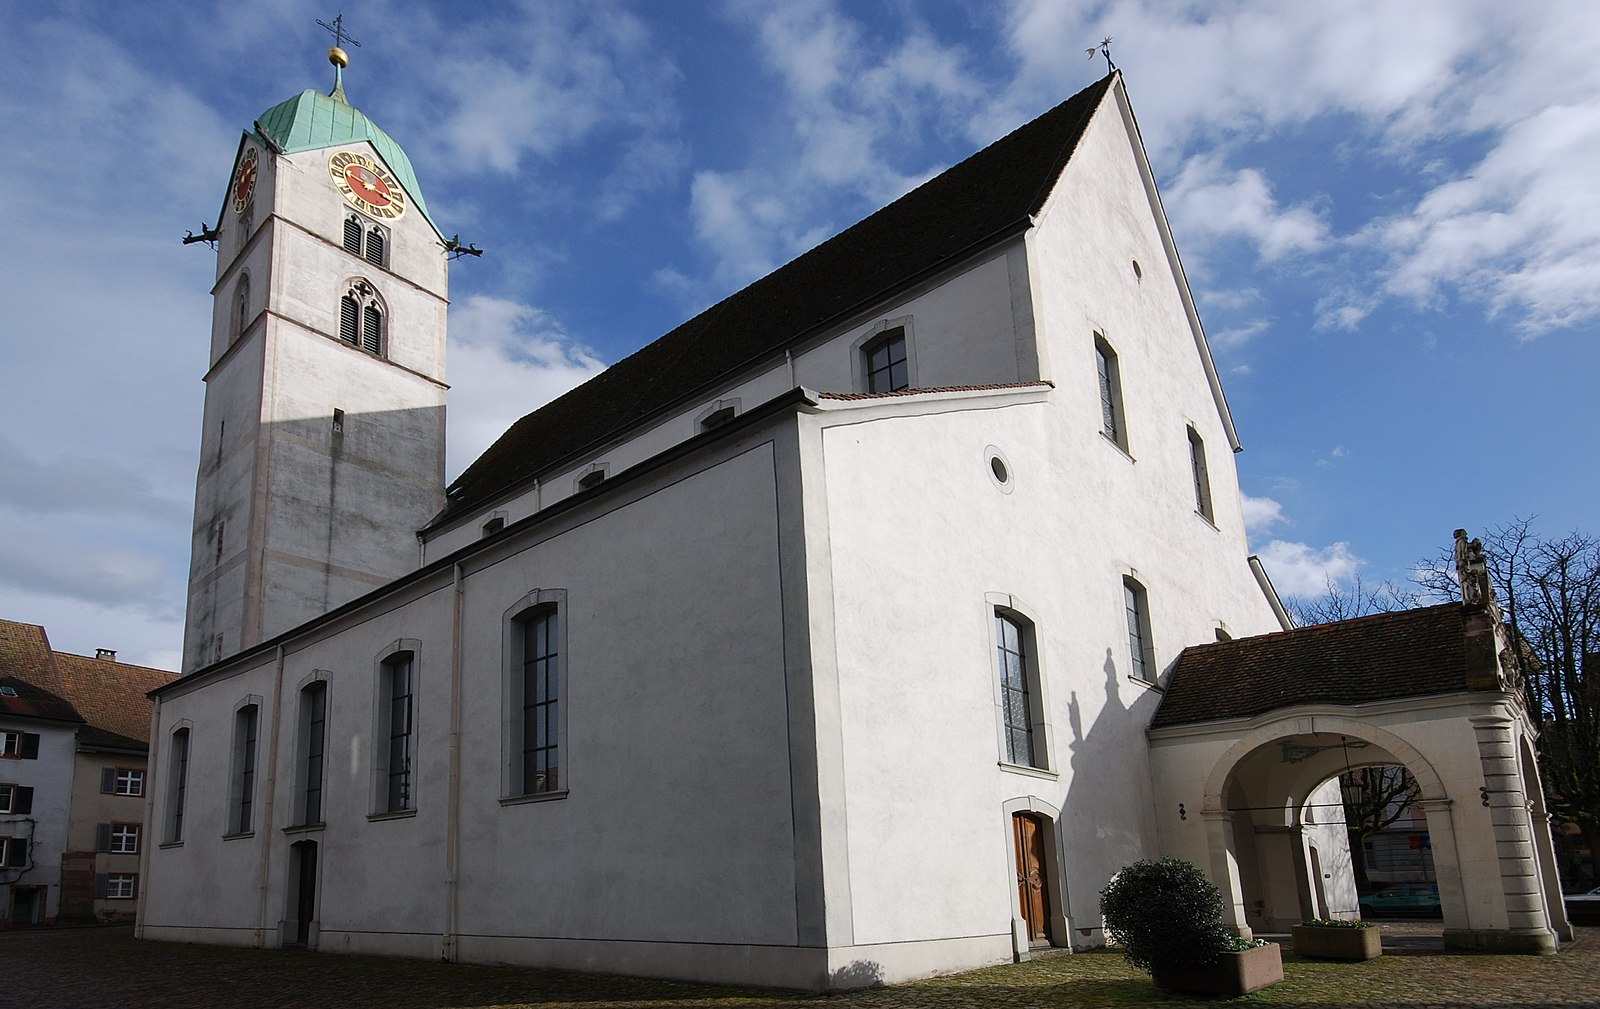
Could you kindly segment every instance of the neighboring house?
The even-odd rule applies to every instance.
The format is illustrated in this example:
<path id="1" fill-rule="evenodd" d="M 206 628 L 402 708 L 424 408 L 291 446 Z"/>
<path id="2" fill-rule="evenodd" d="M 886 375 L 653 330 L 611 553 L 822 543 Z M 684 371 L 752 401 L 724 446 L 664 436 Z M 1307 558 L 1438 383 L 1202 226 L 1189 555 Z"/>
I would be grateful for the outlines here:
<path id="1" fill-rule="evenodd" d="M 0 803 L 0 925 L 51 924 L 59 920 L 133 920 L 146 806 L 146 764 L 151 708 L 147 692 L 176 678 L 174 673 L 115 661 L 115 652 L 101 649 L 96 659 L 53 650 L 42 626 L 0 619 Z"/>
<path id="2" fill-rule="evenodd" d="M 61 857 L 66 849 L 77 731 L 85 722 L 71 702 L 45 631 L 41 626 L 0 619 L 0 925 L 11 926 L 54 923 L 59 911 L 61 891 Z"/>
<path id="3" fill-rule="evenodd" d="M 66 850 L 62 858 L 60 916 L 62 920 L 133 921 L 139 886 L 139 863 L 146 837 L 146 767 L 151 710 L 147 692 L 176 678 L 173 672 L 115 661 L 115 652 L 101 649 L 95 658 L 59 652 L 54 655 L 70 700 L 86 722 L 79 728 Z"/>
<path id="4" fill-rule="evenodd" d="M 1289 623 L 1247 541 L 1233 455 L 1241 447 L 1119 75 L 1114 73 L 516 423 L 448 488 L 442 488 L 446 246 L 428 213 L 409 158 L 335 87 L 274 105 L 242 136 L 217 227 L 218 276 L 197 486 L 183 678 L 153 690 L 152 808 L 138 918 L 142 937 L 541 965 L 811 988 L 859 986 L 1104 943 L 1096 894 L 1129 861 L 1179 851 L 1206 864 L 1238 932 L 1301 910 L 1350 913 L 1348 840 L 1336 819 L 1302 815 L 1330 778 L 1325 704 L 1292 723 L 1250 721 L 1301 699 L 1272 654 L 1322 634 L 1243 643 Z M 1449 890 L 1446 923 L 1477 941 L 1545 951 L 1559 933 L 1530 890 L 1500 892 L 1541 855 L 1523 835 L 1494 856 L 1489 811 L 1456 798 L 1468 903 Z M 1503 767 L 1526 722 L 1488 666 L 1458 662 L 1475 691 L 1448 723 L 1449 775 L 1428 777 L 1429 802 L 1449 802 L 1480 763 L 1501 782 L 1494 812 L 1526 828 L 1528 781 Z M 1241 722 L 1198 703 L 1146 737 L 1180 652 L 1219 675 L 1254 656 L 1265 684 Z M 1228 795 L 1286 782 L 1249 831 L 1251 803 Z M 1430 754 L 1386 733 L 1392 759 L 1425 770 Z M 1272 863 L 1240 885 L 1240 855 Z M 1282 752 L 1320 755 L 1279 775 Z M 1477 638 L 1481 604 L 1455 621 Z M 1336 726 L 1359 736 L 1360 711 Z"/>

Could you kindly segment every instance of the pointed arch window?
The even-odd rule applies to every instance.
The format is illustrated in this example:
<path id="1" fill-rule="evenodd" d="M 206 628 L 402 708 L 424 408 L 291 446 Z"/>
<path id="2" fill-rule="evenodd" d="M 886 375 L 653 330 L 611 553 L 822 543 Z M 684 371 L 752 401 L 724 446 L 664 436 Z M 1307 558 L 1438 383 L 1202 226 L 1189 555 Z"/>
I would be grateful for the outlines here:
<path id="1" fill-rule="evenodd" d="M 344 219 L 342 233 L 342 245 L 347 252 L 380 266 L 386 265 L 387 235 L 383 227 L 352 212 Z"/>
<path id="2" fill-rule="evenodd" d="M 250 319 L 249 311 L 250 303 L 250 280 L 248 272 L 243 272 L 236 286 L 232 324 L 232 338 L 236 340 L 244 334 Z"/>
<path id="3" fill-rule="evenodd" d="M 341 298 L 339 313 L 339 333 L 341 341 L 376 355 L 383 356 L 385 352 L 385 322 L 384 311 L 377 298 L 376 293 L 365 281 L 356 281 Z"/>

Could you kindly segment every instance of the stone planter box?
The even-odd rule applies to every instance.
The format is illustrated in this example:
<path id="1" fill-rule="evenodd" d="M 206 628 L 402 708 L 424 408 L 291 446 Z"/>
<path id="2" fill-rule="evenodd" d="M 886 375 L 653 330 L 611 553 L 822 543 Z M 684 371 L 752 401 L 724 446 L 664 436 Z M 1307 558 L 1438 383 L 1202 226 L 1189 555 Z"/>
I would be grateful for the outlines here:
<path id="1" fill-rule="evenodd" d="M 1280 947 L 1275 943 L 1242 951 L 1222 953 L 1216 963 L 1206 966 L 1155 970 L 1152 978 L 1157 987 L 1173 991 L 1222 995 L 1241 995 L 1256 991 L 1284 980 Z"/>
<path id="2" fill-rule="evenodd" d="M 1300 957 L 1349 961 L 1364 961 L 1381 955 L 1380 929 L 1373 927 L 1364 929 L 1295 925 L 1291 927 L 1293 950 Z"/>

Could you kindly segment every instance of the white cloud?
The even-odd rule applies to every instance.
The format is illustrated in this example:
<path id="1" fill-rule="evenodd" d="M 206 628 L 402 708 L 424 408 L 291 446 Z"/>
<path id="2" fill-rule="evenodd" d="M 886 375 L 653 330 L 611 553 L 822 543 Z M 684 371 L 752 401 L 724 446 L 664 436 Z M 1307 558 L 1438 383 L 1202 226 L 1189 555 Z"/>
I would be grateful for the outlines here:
<path id="1" fill-rule="evenodd" d="M 1341 541 L 1320 549 L 1301 542 L 1273 540 L 1257 552 L 1275 587 L 1285 596 L 1309 598 L 1321 595 L 1330 582 L 1342 586 L 1348 585 L 1364 562 L 1352 553 L 1347 542 Z"/>
<path id="2" fill-rule="evenodd" d="M 1189 159 L 1168 191 L 1167 205 L 1177 233 L 1213 241 L 1225 238 L 1242 238 L 1254 244 L 1263 260 L 1273 261 L 1292 253 L 1316 252 L 1328 239 L 1328 227 L 1317 212 L 1305 205 L 1280 208 L 1262 171 L 1252 168 L 1230 170 L 1216 154 L 1204 154 Z"/>
<path id="3" fill-rule="evenodd" d="M 470 396 L 451 396 L 447 434 L 447 472 L 452 478 L 474 460 L 517 419 L 599 373 L 605 366 L 596 356 L 574 340 L 543 311 L 513 301 L 485 296 L 472 296 L 452 306 L 450 313 L 450 378 L 455 385 L 472 390 Z"/>
<path id="4" fill-rule="evenodd" d="M 1265 534 L 1286 520 L 1280 502 L 1266 497 L 1254 497 L 1248 494 L 1242 494 L 1244 523 L 1248 535 L 1253 536 Z"/>
<path id="5" fill-rule="evenodd" d="M 1267 320 L 1256 320 L 1244 325 L 1220 330 L 1208 336 L 1208 340 L 1213 347 L 1220 349 L 1234 349 L 1242 346 L 1267 330 L 1270 324 Z"/>

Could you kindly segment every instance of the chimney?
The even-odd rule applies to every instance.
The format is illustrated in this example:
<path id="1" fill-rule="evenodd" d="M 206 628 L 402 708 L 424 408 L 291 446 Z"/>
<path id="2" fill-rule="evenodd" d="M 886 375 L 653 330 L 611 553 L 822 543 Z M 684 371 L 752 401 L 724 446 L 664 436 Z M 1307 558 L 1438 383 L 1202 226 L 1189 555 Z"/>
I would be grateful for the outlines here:
<path id="1" fill-rule="evenodd" d="M 96 648 L 96 659 L 112 661 L 116 660 L 116 652 L 114 649 L 100 648 Z"/>

